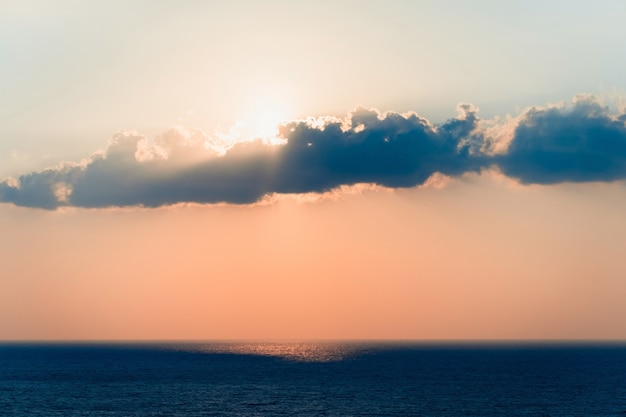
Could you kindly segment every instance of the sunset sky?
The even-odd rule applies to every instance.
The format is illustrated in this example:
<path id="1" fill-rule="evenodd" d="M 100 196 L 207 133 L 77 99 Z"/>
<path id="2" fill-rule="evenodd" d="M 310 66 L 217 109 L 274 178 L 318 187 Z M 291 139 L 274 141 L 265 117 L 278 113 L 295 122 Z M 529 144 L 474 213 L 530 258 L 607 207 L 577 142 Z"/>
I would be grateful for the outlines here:
<path id="1" fill-rule="evenodd" d="M 275 339 L 626 339 L 626 1 L 611 1 L 278 1 L 6 1 L 0 7 L 0 340 Z"/>

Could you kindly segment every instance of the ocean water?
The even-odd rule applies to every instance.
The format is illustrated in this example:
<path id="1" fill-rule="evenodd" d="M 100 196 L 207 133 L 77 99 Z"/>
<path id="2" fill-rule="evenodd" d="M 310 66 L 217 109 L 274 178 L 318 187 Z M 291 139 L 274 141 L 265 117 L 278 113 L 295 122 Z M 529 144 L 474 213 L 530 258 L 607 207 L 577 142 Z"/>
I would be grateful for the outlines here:
<path id="1" fill-rule="evenodd" d="M 626 345 L 496 345 L 474 344 L 462 345 L 347 343 L 210 343 L 162 344 L 0 344 L 0 416 L 434 416 L 626 416 Z"/>

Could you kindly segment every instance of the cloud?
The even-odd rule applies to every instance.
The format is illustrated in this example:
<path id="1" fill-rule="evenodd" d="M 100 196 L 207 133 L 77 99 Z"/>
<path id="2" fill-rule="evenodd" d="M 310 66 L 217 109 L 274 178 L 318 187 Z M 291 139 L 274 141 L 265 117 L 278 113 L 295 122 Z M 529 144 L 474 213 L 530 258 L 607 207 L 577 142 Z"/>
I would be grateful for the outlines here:
<path id="1" fill-rule="evenodd" d="M 592 97 L 577 97 L 571 107 L 560 106 L 543 109 L 532 108 L 521 117 L 505 154 L 497 158 L 497 164 L 505 175 L 518 179 L 523 183 L 551 184 L 566 182 L 612 181 L 626 178 L 626 114 L 612 114 L 608 107 L 602 105 Z"/>
<path id="2" fill-rule="evenodd" d="M 198 130 L 171 129 L 151 143 L 135 132 L 122 132 L 114 136 L 105 152 L 94 155 L 81 164 L 70 164 L 22 176 L 16 181 L 0 183 L 0 200 L 23 206 L 51 209 L 61 206 L 93 207 L 138 206 L 154 207 L 184 202 L 207 203 L 227 202 L 237 204 L 254 203 L 271 193 L 323 193 L 341 186 L 367 183 L 390 187 L 409 187 L 424 183 L 432 174 L 458 175 L 468 171 L 478 171 L 482 165 L 481 158 L 472 154 L 469 140 L 478 120 L 472 107 L 462 106 L 460 115 L 437 127 L 415 114 L 380 113 L 375 110 L 359 108 L 349 114 L 345 120 L 328 118 L 295 121 L 280 126 L 280 137 L 287 143 L 274 147 L 258 141 L 235 144 L 225 153 L 213 147 L 211 139 Z"/>
<path id="3" fill-rule="evenodd" d="M 473 111 L 469 108 L 460 116 L 436 127 L 414 113 L 403 115 L 395 113 L 381 115 L 378 111 L 359 108 L 348 115 L 347 121 L 331 121 L 319 127 L 303 122 L 296 122 L 282 126 L 281 133 L 288 141 L 281 150 L 277 162 L 277 172 L 281 174 L 273 179 L 274 191 L 281 193 L 317 192 L 326 191 L 339 186 L 361 183 L 370 183 L 390 187 L 410 187 L 421 184 L 436 172 L 455 175 L 480 168 L 480 160 L 471 156 L 469 144 L 464 142 L 475 128 L 477 119 Z"/>
<path id="4" fill-rule="evenodd" d="M 258 202 L 278 194 L 320 194 L 358 184 L 369 184 L 392 188 L 431 184 L 433 178 L 449 178 L 487 169 L 495 169 L 523 183 L 551 184 L 560 182 L 611 181 L 626 178 L 626 113 L 615 114 L 591 97 L 578 97 L 572 105 L 529 109 L 517 117 L 507 117 L 502 123 L 478 119 L 476 107 L 460 104 L 457 116 L 437 126 L 415 113 L 402 114 L 359 108 L 349 113 L 345 119 L 325 118 L 298 120 L 280 125 L 279 132 L 282 145 L 271 145 L 260 140 L 243 142 L 225 148 L 223 142 L 196 129 L 173 128 L 151 141 L 134 132 L 120 132 L 114 136 L 105 151 L 93 155 L 80 163 L 65 163 L 57 167 L 0 182 L 0 201 L 22 206 L 54 209 L 61 206 L 94 207 L 134 206 L 155 207 L 180 203 L 220 203 L 245 204 Z"/>

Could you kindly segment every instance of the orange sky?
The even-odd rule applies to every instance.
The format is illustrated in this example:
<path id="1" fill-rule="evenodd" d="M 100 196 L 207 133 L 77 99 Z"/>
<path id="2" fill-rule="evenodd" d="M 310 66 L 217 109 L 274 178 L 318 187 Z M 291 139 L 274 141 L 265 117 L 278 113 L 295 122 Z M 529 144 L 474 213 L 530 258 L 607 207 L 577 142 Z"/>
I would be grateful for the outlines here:
<path id="1" fill-rule="evenodd" d="M 90 339 L 626 339 L 626 215 L 626 57 L 624 51 L 626 3 L 622 0 L 527 1 L 419 1 L 415 0 L 294 2 L 286 0 L 203 2 L 32 0 L 0 3 L 0 340 Z M 397 189 L 354 187 L 331 196 L 304 195 L 362 182 L 381 184 Z M 427 181 L 440 173 L 455 177 L 447 181 Z M 295 193 L 266 201 L 267 193 Z M 169 206 L 178 202 L 231 203 Z"/>
<path id="2" fill-rule="evenodd" d="M 520 186 L 485 175 L 457 180 L 443 189 L 427 188 L 394 191 L 380 190 L 314 202 L 300 202 L 290 199 L 262 206 L 183 207 L 156 209 L 65 209 L 54 213 L 0 205 L 0 260 L 4 275 L 0 283 L 0 339 L 216 339 L 389 338 L 393 339 L 626 338 L 626 263 L 623 259 L 622 242 L 626 227 L 623 214 L 626 192 L 618 185 Z"/>

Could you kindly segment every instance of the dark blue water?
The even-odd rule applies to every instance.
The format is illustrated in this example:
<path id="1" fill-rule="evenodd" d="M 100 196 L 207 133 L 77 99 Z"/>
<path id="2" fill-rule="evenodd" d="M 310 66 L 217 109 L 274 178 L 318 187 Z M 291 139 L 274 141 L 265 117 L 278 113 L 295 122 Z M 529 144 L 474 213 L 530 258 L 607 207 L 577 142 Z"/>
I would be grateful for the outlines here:
<path id="1" fill-rule="evenodd" d="M 626 416 L 626 346 L 622 345 L 446 345 L 337 344 L 321 343 L 287 344 L 256 343 L 242 344 L 213 344 L 179 345 L 84 344 L 80 345 L 0 344 L 0 416 L 418 416 Z"/>

